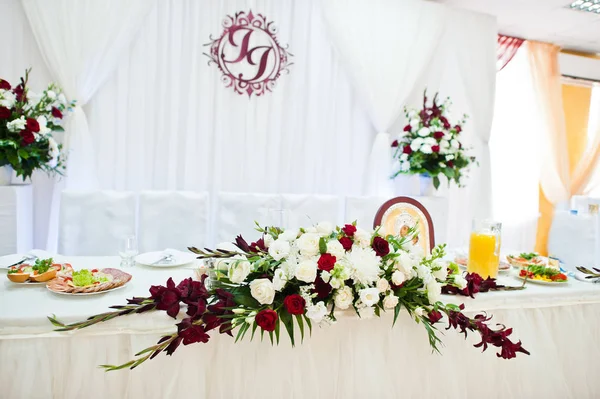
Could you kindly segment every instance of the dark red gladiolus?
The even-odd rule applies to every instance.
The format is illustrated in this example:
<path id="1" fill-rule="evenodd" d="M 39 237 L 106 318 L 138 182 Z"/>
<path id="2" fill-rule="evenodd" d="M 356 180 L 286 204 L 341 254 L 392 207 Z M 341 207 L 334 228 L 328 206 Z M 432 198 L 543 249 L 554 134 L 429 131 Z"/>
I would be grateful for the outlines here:
<path id="1" fill-rule="evenodd" d="M 373 239 L 372 247 L 373 249 L 376 253 L 376 255 L 382 257 L 388 255 L 390 251 L 389 244 L 384 238 L 377 236 Z"/>
<path id="2" fill-rule="evenodd" d="M 150 293 L 156 304 L 156 308 L 159 310 L 165 310 L 169 316 L 175 318 L 179 312 L 180 308 L 180 293 L 171 277 L 168 279 L 166 287 L 162 286 L 151 286 Z"/>
<path id="3" fill-rule="evenodd" d="M 324 281 L 319 274 L 315 280 L 314 284 L 315 286 L 313 292 L 316 293 L 318 298 L 320 299 L 324 299 L 328 297 L 332 290 L 332 286 Z"/>
<path id="4" fill-rule="evenodd" d="M 497 284 L 496 279 L 488 277 L 485 281 L 481 276 L 476 273 L 468 273 L 465 275 L 465 279 L 467 282 L 467 286 L 462 291 L 456 287 L 447 285 L 442 288 L 442 293 L 447 294 L 461 295 L 465 296 L 469 296 L 473 298 L 476 293 L 483 292 L 487 292 L 491 290 L 496 290 L 505 286 Z"/>
<path id="5" fill-rule="evenodd" d="M 345 250 L 348 251 L 352 248 L 353 242 L 349 237 L 342 237 L 338 240 Z"/>
<path id="6" fill-rule="evenodd" d="M 449 161 L 448 160 L 447 165 L 449 168 L 453 168 L 454 167 L 454 163 L 453 161 Z"/>
<path id="7" fill-rule="evenodd" d="M 209 339 L 209 336 L 202 325 L 193 324 L 191 318 L 186 318 L 181 322 L 177 324 L 178 328 L 178 336 L 183 339 L 183 344 L 187 345 L 200 342 L 206 343 Z"/>
<path id="8" fill-rule="evenodd" d="M 457 133 L 461 133 L 462 129 L 461 126 L 457 125 L 454 128 L 456 132 Z"/>
<path id="9" fill-rule="evenodd" d="M 40 131 L 40 127 L 39 124 L 36 119 L 31 118 L 27 118 L 26 121 L 26 128 L 35 133 L 37 133 Z"/>
<path id="10" fill-rule="evenodd" d="M 403 153 L 406 154 L 411 154 L 412 152 L 412 147 L 411 149 L 410 145 L 407 145 L 403 147 Z"/>
<path id="11" fill-rule="evenodd" d="M 284 305 L 289 314 L 295 315 L 299 315 L 304 314 L 306 302 L 304 298 L 296 293 L 292 295 L 288 295 L 284 300 Z"/>
<path id="12" fill-rule="evenodd" d="M 0 80 L 0 89 L 5 90 L 10 90 L 11 88 L 11 86 L 9 82 L 5 80 L 1 79 Z"/>
<path id="13" fill-rule="evenodd" d="M 207 277 L 208 276 L 204 275 L 201 281 L 195 281 L 191 278 L 188 278 L 180 282 L 177 288 L 179 290 L 182 302 L 186 303 L 194 303 L 200 299 L 208 299 L 208 292 L 205 286 L 204 282 Z"/>
<path id="14" fill-rule="evenodd" d="M 259 327 L 266 331 L 274 331 L 275 329 L 276 323 L 278 319 L 278 314 L 274 310 L 270 309 L 266 309 L 259 312 L 255 317 L 255 321 Z"/>
<path id="15" fill-rule="evenodd" d="M 11 114 L 11 110 L 5 107 L 0 106 L 0 119 L 6 119 L 10 118 Z"/>
<path id="16" fill-rule="evenodd" d="M 264 243 L 264 239 L 262 236 L 259 240 L 250 244 L 250 252 L 256 253 L 260 251 L 264 251 L 263 252 L 267 251 L 267 249 Z"/>
<path id="17" fill-rule="evenodd" d="M 15 94 L 17 102 L 26 102 L 27 100 L 26 95 L 25 97 L 25 92 L 23 83 L 22 83 L 13 89 L 13 93 Z"/>
<path id="18" fill-rule="evenodd" d="M 397 140 L 394 140 L 391 145 L 392 148 L 395 148 L 399 146 L 399 144 Z"/>
<path id="19" fill-rule="evenodd" d="M 321 255 L 317 263 L 320 270 L 327 271 L 327 272 L 331 271 L 334 267 L 336 261 L 336 257 L 328 253 L 326 253 Z"/>
<path id="20" fill-rule="evenodd" d="M 57 108 L 56 107 L 52 107 L 51 114 L 52 112 L 53 117 L 60 119 L 64 118 L 63 117 L 63 115 L 61 111 Z"/>
<path id="21" fill-rule="evenodd" d="M 441 312 L 436 310 L 432 310 L 428 315 L 427 317 L 432 325 L 438 322 L 442 318 L 442 314 Z"/>
<path id="22" fill-rule="evenodd" d="M 342 232 L 348 236 L 348 237 L 352 237 L 357 230 L 357 229 L 354 225 L 350 224 L 346 224 L 342 230 Z"/>
<path id="23" fill-rule="evenodd" d="M 433 133 L 434 138 L 438 140 L 439 140 L 444 137 L 444 132 L 440 131 L 437 131 Z"/>
<path id="24" fill-rule="evenodd" d="M 35 137 L 33 133 L 28 129 L 26 128 L 20 132 L 20 135 L 22 139 L 22 143 L 24 147 L 31 144 L 35 141 Z"/>
<path id="25" fill-rule="evenodd" d="M 238 235 L 235 240 L 236 241 L 235 244 L 239 249 L 245 252 L 250 252 L 250 247 L 245 239 L 240 235 Z"/>
<path id="26" fill-rule="evenodd" d="M 441 123 L 442 121 L 443 126 L 445 129 L 449 129 L 451 126 L 446 117 L 442 116 L 440 118 Z"/>
<path id="27" fill-rule="evenodd" d="M 433 145 L 431 148 L 434 153 L 438 153 L 440 150 L 440 146 L 438 145 Z"/>
<path id="28" fill-rule="evenodd" d="M 411 125 L 406 125 L 403 130 L 405 131 L 403 132 L 411 132 Z"/>

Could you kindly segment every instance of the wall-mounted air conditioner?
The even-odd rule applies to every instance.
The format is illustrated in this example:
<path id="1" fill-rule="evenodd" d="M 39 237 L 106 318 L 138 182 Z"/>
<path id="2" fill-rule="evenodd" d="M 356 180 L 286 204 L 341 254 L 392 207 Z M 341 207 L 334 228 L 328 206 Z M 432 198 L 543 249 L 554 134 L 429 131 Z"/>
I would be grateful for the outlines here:
<path id="1" fill-rule="evenodd" d="M 559 58 L 560 70 L 562 75 L 566 77 L 597 82 L 600 82 L 600 59 L 598 59 L 582 56 L 565 53 L 560 53 Z"/>

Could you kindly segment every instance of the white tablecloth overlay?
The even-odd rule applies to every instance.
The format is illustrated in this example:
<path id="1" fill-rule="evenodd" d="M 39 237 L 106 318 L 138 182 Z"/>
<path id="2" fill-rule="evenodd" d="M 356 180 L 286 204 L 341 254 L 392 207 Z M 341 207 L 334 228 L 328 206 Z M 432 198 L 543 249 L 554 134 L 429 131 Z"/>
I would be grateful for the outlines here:
<path id="1" fill-rule="evenodd" d="M 128 270 L 134 277 L 125 288 L 101 295 L 86 297 L 66 297 L 51 293 L 43 287 L 12 286 L 3 276 L 0 285 L 0 398 L 159 398 L 192 396 L 196 398 L 393 398 L 397 397 L 500 398 L 591 398 L 600 395 L 600 384 L 596 368 L 600 354 L 600 286 L 574 280 L 564 287 L 529 286 L 525 291 L 483 293 L 472 299 L 444 297 L 445 302 L 464 300 L 469 311 L 489 310 L 496 321 L 515 328 L 514 339 L 520 339 L 532 354 L 507 361 L 497 358 L 493 347 L 483 354 L 471 345 L 477 342 L 477 335 L 466 341 L 454 331 L 444 332 L 442 355 L 431 353 L 423 327 L 412 322 L 404 311 L 393 329 L 391 315 L 368 321 L 342 315 L 336 325 L 314 329 L 312 336 L 293 349 L 283 331 L 281 344 L 277 347 L 258 340 L 234 344 L 231 338 L 214 334 L 208 344 L 181 346 L 173 357 L 160 356 L 132 371 L 104 373 L 96 365 L 123 363 L 138 351 L 156 342 L 161 333 L 174 332 L 174 321 L 163 312 L 126 316 L 76 332 L 56 333 L 45 317 L 53 313 L 66 323 L 108 310 L 109 305 L 124 304 L 127 297 L 148 295 L 149 284 L 163 284 L 170 275 L 177 281 L 193 274 L 191 268 L 159 269 L 136 267 Z M 70 261 L 76 269 L 118 266 L 118 258 L 70 257 Z M 501 281 L 515 285 L 520 284 L 514 277 L 505 277 Z"/>
<path id="2" fill-rule="evenodd" d="M 33 189 L 31 185 L 11 185 L 7 186 L 0 186 L 0 256 L 10 254 L 17 252 L 25 252 L 31 250 L 33 246 Z"/>

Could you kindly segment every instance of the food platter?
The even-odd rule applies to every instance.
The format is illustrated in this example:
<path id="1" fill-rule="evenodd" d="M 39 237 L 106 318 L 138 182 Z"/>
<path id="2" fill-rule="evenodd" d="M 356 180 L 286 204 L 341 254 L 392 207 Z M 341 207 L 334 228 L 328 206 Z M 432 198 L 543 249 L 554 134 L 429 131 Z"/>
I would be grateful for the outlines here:
<path id="1" fill-rule="evenodd" d="M 56 294 L 70 296 L 87 296 L 103 294 L 120 289 L 125 287 L 125 284 L 118 286 L 104 290 L 93 292 L 84 292 L 78 293 L 66 292 L 56 291 L 52 289 L 47 285 L 46 286 L 47 289 L 52 292 Z"/>
<path id="2" fill-rule="evenodd" d="M 14 266 L 8 268 L 7 277 L 10 282 L 16 286 L 36 286 L 45 285 L 50 281 L 58 277 L 66 275 L 72 272 L 73 270 L 72 266 L 67 263 L 53 263 L 52 258 L 44 259 L 45 260 L 37 259 L 33 265 L 31 264 L 24 263 Z"/>
<path id="3" fill-rule="evenodd" d="M 516 277 L 524 281 L 531 282 L 536 284 L 554 286 L 560 286 L 568 284 L 568 277 L 557 269 L 551 267 L 539 266 L 530 266 L 529 268 L 520 270 Z"/>
<path id="4" fill-rule="evenodd" d="M 89 270 L 85 269 L 75 271 L 70 275 L 61 276 L 47 283 L 48 290 L 58 294 L 77 296 L 94 295 L 102 293 L 109 292 L 124 286 L 131 280 L 132 276 L 118 269 L 110 268 L 105 268 L 100 270 L 96 269 Z"/>

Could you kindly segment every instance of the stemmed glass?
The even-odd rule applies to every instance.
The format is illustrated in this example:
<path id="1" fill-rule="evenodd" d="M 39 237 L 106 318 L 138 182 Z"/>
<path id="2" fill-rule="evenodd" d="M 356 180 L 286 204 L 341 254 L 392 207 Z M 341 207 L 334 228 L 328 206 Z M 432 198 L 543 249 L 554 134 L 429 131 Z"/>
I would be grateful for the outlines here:
<path id="1" fill-rule="evenodd" d="M 125 235 L 120 242 L 119 250 L 119 254 L 121 258 L 121 267 L 133 267 L 135 262 L 134 258 L 138 253 L 138 245 L 137 240 L 135 235 Z"/>

